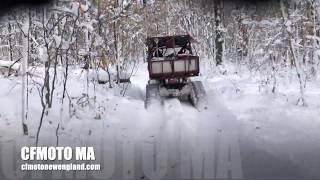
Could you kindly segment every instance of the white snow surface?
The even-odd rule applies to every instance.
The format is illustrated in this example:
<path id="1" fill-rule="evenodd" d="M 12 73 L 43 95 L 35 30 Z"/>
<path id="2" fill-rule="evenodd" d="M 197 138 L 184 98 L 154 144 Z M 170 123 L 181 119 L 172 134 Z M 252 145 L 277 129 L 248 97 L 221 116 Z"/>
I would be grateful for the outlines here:
<path id="1" fill-rule="evenodd" d="M 163 105 L 156 104 L 146 111 L 144 107 L 145 86 L 148 80 L 147 69 L 145 65 L 140 65 L 139 69 L 132 79 L 125 97 L 119 94 L 120 87 L 108 88 L 108 84 L 104 85 L 96 84 L 94 93 L 93 82 L 94 78 L 90 78 L 89 88 L 86 84 L 86 71 L 75 69 L 70 70 L 67 86 L 69 98 L 65 99 L 62 113 L 60 110 L 62 93 L 63 69 L 58 69 L 59 78 L 55 92 L 53 106 L 48 115 L 44 120 L 39 140 L 41 146 L 56 146 L 56 130 L 59 123 L 59 146 L 79 146 L 92 145 L 98 147 L 96 150 L 116 161 L 115 171 L 110 177 L 117 179 L 125 177 L 138 178 L 145 176 L 143 163 L 141 157 L 148 154 L 154 145 L 163 141 L 167 143 L 168 161 L 163 163 L 168 165 L 165 177 L 170 178 L 178 178 L 181 167 L 186 160 L 178 157 L 180 153 L 197 152 L 204 148 L 211 148 L 211 144 L 215 144 L 216 137 L 231 133 L 239 144 L 239 150 L 244 177 L 257 178 L 320 177 L 319 169 L 320 165 L 320 83 L 312 83 L 306 93 L 307 107 L 302 107 L 295 104 L 299 96 L 298 84 L 285 82 L 279 88 L 276 95 L 259 89 L 259 79 L 253 78 L 248 75 L 222 75 L 202 76 L 196 79 L 203 80 L 208 96 L 208 110 L 199 112 L 187 102 L 181 102 L 177 99 L 166 99 Z M 29 137 L 22 136 L 21 117 L 21 86 L 20 77 L 0 78 L 0 147 L 9 148 L 14 144 L 25 144 L 34 145 L 41 112 L 41 105 L 36 84 L 42 83 L 44 70 L 39 67 L 33 71 L 34 75 L 29 86 L 29 105 L 28 112 Z M 132 161 L 136 169 L 126 169 Z M 69 107 L 69 100 L 74 106 Z M 135 155 L 133 160 L 130 153 Z M 153 176 L 147 174 L 148 179 Z M 88 98 L 83 94 L 89 94 Z"/>
<path id="2" fill-rule="evenodd" d="M 14 61 L 2 60 L 0 60 L 0 69 L 1 67 L 10 68 L 8 67 L 13 66 L 11 68 L 14 70 L 19 70 L 21 65 L 20 63 L 15 63 L 14 65 Z"/>

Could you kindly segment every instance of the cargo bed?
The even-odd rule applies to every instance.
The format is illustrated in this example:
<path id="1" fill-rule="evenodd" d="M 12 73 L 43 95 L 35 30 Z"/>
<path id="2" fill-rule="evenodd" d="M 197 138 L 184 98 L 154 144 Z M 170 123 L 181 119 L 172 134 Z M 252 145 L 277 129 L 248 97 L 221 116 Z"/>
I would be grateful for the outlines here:
<path id="1" fill-rule="evenodd" d="M 150 79 L 155 79 L 162 80 L 160 79 L 179 78 L 184 78 L 188 77 L 197 76 L 199 75 L 199 57 L 197 56 L 181 55 L 182 56 L 178 56 L 170 58 L 171 57 L 154 58 L 148 63 L 148 67 Z"/>

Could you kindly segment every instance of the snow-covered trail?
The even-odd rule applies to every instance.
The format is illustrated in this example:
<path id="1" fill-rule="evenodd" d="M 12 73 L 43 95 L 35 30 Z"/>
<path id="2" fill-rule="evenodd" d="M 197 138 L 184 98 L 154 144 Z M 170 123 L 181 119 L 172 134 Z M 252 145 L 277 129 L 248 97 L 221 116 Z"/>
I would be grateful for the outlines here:
<path id="1" fill-rule="evenodd" d="M 250 118 L 240 116 L 234 108 L 227 107 L 229 103 L 217 89 L 219 84 L 215 81 L 205 81 L 208 98 L 208 109 L 200 112 L 187 102 L 181 102 L 176 99 L 166 99 L 163 105 L 155 105 L 147 110 L 144 107 L 145 86 L 148 79 L 146 68 L 142 65 L 132 79 L 132 83 L 125 97 L 120 96 L 100 85 L 96 87 L 97 103 L 94 108 L 90 107 L 78 108 L 75 116 L 69 119 L 66 115 L 63 129 L 59 134 L 59 146 L 95 146 L 97 162 L 102 165 L 102 171 L 96 172 L 67 172 L 65 176 L 62 172 L 54 172 L 53 177 L 57 179 L 65 177 L 96 179 L 201 179 L 227 179 L 230 173 L 232 178 L 248 179 L 265 178 L 320 178 L 320 143 L 318 138 L 303 129 L 280 120 L 275 121 L 261 120 L 268 119 L 268 114 L 261 112 L 255 117 L 254 121 L 243 121 Z M 19 148 L 11 145 L 34 145 L 34 135 L 27 138 L 19 138 L 19 123 L 16 123 L 17 114 L 6 113 L 16 105 L 12 104 L 10 107 L 3 106 L 0 119 L 5 119 L 4 124 L 0 126 L 4 131 L 0 133 L 0 143 L 1 147 L 0 166 L 0 180 L 4 173 L 13 174 L 12 168 L 2 168 L 8 163 L 4 163 L 3 159 L 10 161 L 10 157 L 19 158 Z M 55 145 L 56 141 L 55 131 L 59 120 L 59 113 L 53 113 L 44 123 L 40 141 L 43 146 Z M 76 74 L 70 81 L 70 94 L 76 97 L 81 96 L 82 83 Z M 30 133 L 34 133 L 38 123 L 39 104 L 32 104 L 30 112 L 32 122 Z M 19 93 L 19 89 L 15 88 L 11 94 L 1 93 L 2 101 L 9 102 L 14 98 L 20 100 L 14 95 Z M 46 177 L 36 172 L 26 175 L 25 179 Z M 286 115 L 282 114 L 280 109 L 277 115 L 269 118 L 279 118 L 287 119 Z M 38 102 L 37 93 L 31 95 L 33 101 Z M 247 117 L 257 112 L 246 112 Z M 8 80 L 1 80 L 10 87 Z M 100 114 L 101 118 L 96 118 L 96 113 Z M 7 157 L 1 155 L 10 153 Z M 245 103 L 238 106 L 247 106 Z"/>
<path id="2" fill-rule="evenodd" d="M 235 164 L 234 177 L 242 177 L 242 171 L 238 138 L 238 130 L 235 116 L 223 105 L 213 91 L 208 92 L 208 109 L 200 112 L 188 102 L 181 102 L 177 99 L 165 99 L 163 105 L 157 104 L 145 110 L 143 104 L 145 90 L 144 90 L 148 75 L 143 71 L 138 71 L 139 73 L 134 76 L 132 80 L 132 86 L 128 92 L 129 101 L 125 99 L 118 101 L 116 109 L 112 114 L 106 114 L 106 116 L 117 117 L 117 120 L 112 120 L 110 125 L 110 118 L 103 118 L 105 122 L 108 126 L 102 125 L 104 134 L 102 138 L 105 145 L 115 147 L 111 152 L 115 157 L 115 171 L 112 176 L 112 179 L 120 179 L 124 178 L 135 179 L 182 179 L 195 177 L 196 178 L 228 178 L 226 166 L 228 158 L 231 154 Z M 104 148 L 104 156 L 108 154 Z M 102 139 L 97 136 L 92 139 Z"/>
<path id="3" fill-rule="evenodd" d="M 123 146 L 116 150 L 119 154 L 117 157 L 123 164 L 119 163 L 117 167 L 117 171 L 114 176 L 115 179 L 123 178 L 127 176 L 137 178 L 155 178 L 176 179 L 193 178 L 213 178 L 218 177 L 223 178 L 227 178 L 228 174 L 225 170 L 228 159 L 231 154 L 235 164 L 234 177 L 242 177 L 242 171 L 239 144 L 238 138 L 239 130 L 235 116 L 222 104 L 220 99 L 215 93 L 213 89 L 208 92 L 208 110 L 200 112 L 196 109 L 188 102 L 181 102 L 177 99 L 165 99 L 163 105 L 156 104 L 147 110 L 142 109 L 145 91 L 144 89 L 148 79 L 147 71 L 141 70 L 132 78 L 132 87 L 128 92 L 128 96 L 133 98 L 140 107 L 131 107 L 130 103 L 123 105 L 119 104 L 118 111 L 114 113 L 126 114 L 131 117 L 133 121 L 126 133 L 130 132 L 125 137 L 133 137 L 134 141 L 133 145 L 135 150 L 134 156 L 134 160 L 123 160 Z M 126 169 L 127 162 L 133 161 L 134 169 Z M 128 121 L 124 119 L 122 126 L 128 126 Z M 131 112 L 132 108 L 137 110 Z M 126 106 L 123 111 L 120 109 Z M 120 141 L 127 141 L 124 138 Z M 202 166 L 203 162 L 206 165 Z M 129 172 L 132 174 L 125 174 Z"/>
<path id="4" fill-rule="evenodd" d="M 176 99 L 166 99 L 163 106 L 155 105 L 142 114 L 141 121 L 137 120 L 142 124 L 135 126 L 131 126 L 131 132 L 136 131 L 137 135 L 135 145 L 134 169 L 125 170 L 127 163 L 132 161 L 131 158 L 123 160 L 123 146 L 115 150 L 120 154 L 116 155 L 121 163 L 117 167 L 117 172 L 113 177 L 117 179 L 126 177 L 125 172 L 135 173 L 134 178 L 166 179 L 205 178 L 212 178 L 216 177 L 217 164 L 222 168 L 219 175 L 223 178 L 227 178 L 227 174 L 223 174 L 228 155 L 227 148 L 233 148 L 232 152 L 236 162 L 235 175 L 237 177 L 242 176 L 241 163 L 237 132 L 236 124 L 232 122 L 235 118 L 232 114 L 217 101 L 210 103 L 209 110 L 200 112 L 188 103 L 181 103 Z M 201 165 L 207 163 L 204 167 Z"/>
<path id="5" fill-rule="evenodd" d="M 167 171 L 166 178 L 171 178 L 196 177 L 200 178 L 211 177 L 217 178 L 218 177 L 227 178 L 223 168 L 226 168 L 224 163 L 230 161 L 236 166 L 231 174 L 233 177 L 254 178 L 320 178 L 319 170 L 320 166 L 320 143 L 318 137 L 312 136 L 304 128 L 298 129 L 293 126 L 288 126 L 287 122 L 259 122 L 252 129 L 252 124 L 241 121 L 231 110 L 227 108 L 221 95 L 213 88 L 207 88 L 208 92 L 209 109 L 205 111 L 199 112 L 189 104 L 185 102 L 181 103 L 176 99 L 170 99 L 166 100 L 163 107 L 159 107 L 154 111 L 150 109 L 148 113 L 155 115 L 145 123 L 150 125 L 145 132 L 158 132 L 158 137 L 167 138 L 168 143 L 170 148 L 168 162 L 170 168 Z M 200 154 L 204 160 L 209 158 L 214 164 L 211 168 L 210 162 L 200 168 L 198 173 L 196 167 L 193 173 L 194 166 L 190 163 L 190 159 L 195 157 Z M 206 164 L 206 161 L 198 162 L 201 158 L 195 158 L 195 165 Z M 184 169 L 190 165 L 192 170 L 184 173 Z M 267 115 L 261 112 L 261 118 L 273 118 L 271 117 L 264 117 Z M 279 111 L 278 118 L 282 117 L 281 111 Z M 226 153 L 228 158 L 224 159 Z M 214 166 L 214 170 L 210 169 Z"/>

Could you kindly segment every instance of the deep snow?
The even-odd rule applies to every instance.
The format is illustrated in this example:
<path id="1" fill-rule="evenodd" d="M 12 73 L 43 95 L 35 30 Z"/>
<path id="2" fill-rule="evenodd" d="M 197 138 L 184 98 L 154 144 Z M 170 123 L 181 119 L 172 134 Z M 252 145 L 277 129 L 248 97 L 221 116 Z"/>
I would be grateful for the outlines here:
<path id="1" fill-rule="evenodd" d="M 255 178 L 320 178 L 320 134 L 319 130 L 320 124 L 320 83 L 310 84 L 310 88 L 306 93 L 308 107 L 302 107 L 295 104 L 299 96 L 298 86 L 294 83 L 288 83 L 280 86 L 278 92 L 274 94 L 259 90 L 259 79 L 244 75 L 240 76 L 231 74 L 204 76 L 197 78 L 203 81 L 207 90 L 209 105 L 208 110 L 200 112 L 186 102 L 181 102 L 176 99 L 166 99 L 163 105 L 155 105 L 148 110 L 144 109 L 144 102 L 145 87 L 148 77 L 145 65 L 140 65 L 138 71 L 131 79 L 132 83 L 124 97 L 119 94 L 119 86 L 109 90 L 107 85 L 96 84 L 94 92 L 92 81 L 88 89 L 86 85 L 86 72 L 78 69 L 70 70 L 70 78 L 68 82 L 68 94 L 73 106 L 69 106 L 69 100 L 65 99 L 63 111 L 60 110 L 62 87 L 62 78 L 58 79 L 53 107 L 49 112 L 49 116 L 45 118 L 40 135 L 40 145 L 56 145 L 56 128 L 60 122 L 59 137 L 59 146 L 76 146 L 93 145 L 105 160 L 105 174 L 94 173 L 96 177 L 119 179 L 125 178 L 134 179 L 156 178 L 175 179 L 193 177 L 217 177 L 228 178 L 224 170 L 225 164 L 231 158 L 235 167 L 231 173 L 232 177 Z M 0 124 L 1 166 L 0 177 L 9 174 L 12 170 L 7 164 L 8 157 L 3 156 L 12 150 L 12 145 L 34 144 L 36 131 L 39 123 L 41 106 L 36 83 L 42 83 L 43 69 L 39 68 L 33 72 L 34 76 L 30 82 L 29 112 L 28 121 L 30 134 L 27 138 L 22 136 L 21 117 L 21 86 L 20 77 L 0 78 Z M 152 173 L 152 167 L 155 163 L 160 170 L 156 173 Z M 187 154 L 195 154 L 196 160 L 192 161 Z M 90 71 L 89 80 L 93 80 L 94 73 Z M 55 171 L 56 178 L 62 175 Z M 89 93 L 88 99 L 82 94 Z M 19 154 L 19 148 L 15 147 L 16 153 Z M 80 171 L 78 177 L 85 176 Z M 204 170 L 199 166 L 204 164 Z M 153 158 L 157 159 L 154 163 Z"/>

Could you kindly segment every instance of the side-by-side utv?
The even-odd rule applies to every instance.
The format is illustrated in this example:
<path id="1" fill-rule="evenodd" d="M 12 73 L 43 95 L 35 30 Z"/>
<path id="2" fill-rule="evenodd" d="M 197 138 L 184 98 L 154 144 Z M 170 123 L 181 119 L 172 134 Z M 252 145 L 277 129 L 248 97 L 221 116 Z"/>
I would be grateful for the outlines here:
<path id="1" fill-rule="evenodd" d="M 145 107 L 148 108 L 153 101 L 161 101 L 162 98 L 167 97 L 188 98 L 194 106 L 200 109 L 205 108 L 206 93 L 203 86 L 202 82 L 198 81 L 191 81 L 190 77 L 199 76 L 200 69 L 199 66 L 199 57 L 193 54 L 192 43 L 194 41 L 192 37 L 188 35 L 183 35 L 181 36 L 151 37 L 147 38 L 146 44 L 147 48 L 147 59 L 149 75 L 149 81 L 146 87 L 146 94 Z"/>

